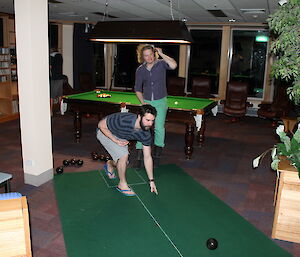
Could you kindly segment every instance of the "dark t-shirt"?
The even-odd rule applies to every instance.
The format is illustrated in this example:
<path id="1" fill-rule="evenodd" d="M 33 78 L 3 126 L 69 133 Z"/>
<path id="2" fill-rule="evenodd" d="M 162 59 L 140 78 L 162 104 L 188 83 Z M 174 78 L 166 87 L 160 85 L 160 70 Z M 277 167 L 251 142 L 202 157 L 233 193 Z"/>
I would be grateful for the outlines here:
<path id="1" fill-rule="evenodd" d="M 50 55 L 51 74 L 51 79 L 54 80 L 59 80 L 63 79 L 63 59 L 61 54 L 59 53 L 54 53 Z"/>
<path id="2" fill-rule="evenodd" d="M 120 139 L 131 140 L 135 140 L 140 141 L 143 145 L 148 146 L 152 145 L 151 144 L 151 132 L 149 131 L 145 131 L 141 129 L 136 129 L 134 128 L 137 117 L 137 115 L 132 113 L 123 113 L 119 112 L 121 113 L 115 113 L 110 115 L 106 117 L 107 126 L 109 130 L 110 130 L 112 134 Z"/>
<path id="3" fill-rule="evenodd" d="M 134 90 L 139 92 L 143 92 L 143 98 L 150 101 L 153 100 L 158 100 L 163 98 L 167 96 L 166 79 L 166 70 L 171 70 L 168 64 L 163 60 L 159 59 L 153 66 L 151 70 L 147 70 L 146 64 L 143 64 L 138 67 L 136 71 L 135 84 Z"/>

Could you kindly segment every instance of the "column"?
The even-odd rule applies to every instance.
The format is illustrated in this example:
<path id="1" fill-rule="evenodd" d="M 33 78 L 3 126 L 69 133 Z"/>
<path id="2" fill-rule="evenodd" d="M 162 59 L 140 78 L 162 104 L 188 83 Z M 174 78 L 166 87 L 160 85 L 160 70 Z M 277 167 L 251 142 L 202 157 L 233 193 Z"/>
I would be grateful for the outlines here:
<path id="1" fill-rule="evenodd" d="M 20 115 L 21 138 L 24 174 L 25 183 L 38 186 L 48 181 L 53 178 L 53 168 L 52 145 L 50 112 L 49 93 L 49 60 L 48 37 L 48 0 L 14 0 L 15 13 L 16 33 L 16 42 L 18 70 L 19 101 Z"/>
<path id="2" fill-rule="evenodd" d="M 226 97 L 227 80 L 228 76 L 228 67 L 229 55 L 231 30 L 230 26 L 223 26 L 222 38 L 221 53 L 220 67 L 219 86 L 219 90 L 218 94 L 220 99 L 225 99 Z"/>
<path id="3" fill-rule="evenodd" d="M 74 88 L 73 83 L 73 32 L 74 28 L 73 24 L 63 24 L 62 27 L 62 40 L 63 66 L 63 74 L 67 76 L 68 76 L 68 81 L 72 88 L 73 86 Z"/>

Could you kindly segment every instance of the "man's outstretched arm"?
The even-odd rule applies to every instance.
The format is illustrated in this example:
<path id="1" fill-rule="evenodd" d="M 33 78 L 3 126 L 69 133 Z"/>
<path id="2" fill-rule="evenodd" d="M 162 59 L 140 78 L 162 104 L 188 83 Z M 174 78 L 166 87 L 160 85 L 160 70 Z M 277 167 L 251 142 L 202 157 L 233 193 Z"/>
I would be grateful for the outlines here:
<path id="1" fill-rule="evenodd" d="M 151 154 L 151 146 L 143 146 L 144 163 L 149 180 L 151 193 L 152 192 L 155 192 L 153 193 L 158 194 L 158 192 L 154 181 L 153 170 L 153 162 Z"/>

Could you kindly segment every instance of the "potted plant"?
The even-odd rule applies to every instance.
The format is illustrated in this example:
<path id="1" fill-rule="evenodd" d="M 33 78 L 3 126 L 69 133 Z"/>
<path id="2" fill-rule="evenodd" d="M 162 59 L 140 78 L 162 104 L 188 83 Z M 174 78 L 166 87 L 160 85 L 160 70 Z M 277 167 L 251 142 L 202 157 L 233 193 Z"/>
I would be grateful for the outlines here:
<path id="1" fill-rule="evenodd" d="M 257 168 L 261 159 L 267 154 L 267 152 L 271 151 L 272 160 L 271 167 L 274 170 L 278 170 L 278 167 L 279 163 L 282 159 L 282 157 L 284 157 L 289 160 L 291 165 L 295 167 L 298 171 L 299 179 L 300 177 L 300 129 L 299 125 L 297 131 L 293 134 L 291 138 L 284 132 L 284 127 L 285 126 L 281 125 L 277 127 L 276 132 L 279 137 L 281 142 L 276 144 L 275 146 L 270 149 L 269 149 L 253 160 L 253 168 Z"/>
<path id="2" fill-rule="evenodd" d="M 271 14 L 268 20 L 270 31 L 274 33 L 275 37 L 271 45 L 270 51 L 276 55 L 276 58 L 272 66 L 271 76 L 288 82 L 292 85 L 286 90 L 290 98 L 296 105 L 300 103 L 300 0 L 287 0 L 287 2 L 278 8 L 278 9 L 275 13 Z"/>

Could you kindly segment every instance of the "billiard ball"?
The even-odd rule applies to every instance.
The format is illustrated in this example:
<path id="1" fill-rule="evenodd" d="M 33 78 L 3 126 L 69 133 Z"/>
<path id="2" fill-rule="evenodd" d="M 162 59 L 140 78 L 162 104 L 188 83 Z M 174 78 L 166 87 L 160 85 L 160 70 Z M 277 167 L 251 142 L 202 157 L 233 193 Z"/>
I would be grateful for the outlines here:
<path id="1" fill-rule="evenodd" d="M 65 167 L 70 165 L 70 161 L 68 160 L 63 160 L 63 164 Z"/>
<path id="2" fill-rule="evenodd" d="M 83 160 L 77 160 L 77 164 L 78 166 L 82 166 L 83 164 Z"/>
<path id="3" fill-rule="evenodd" d="M 61 167 L 57 167 L 56 170 L 57 174 L 62 174 L 64 170 L 63 167 L 64 166 L 59 166 Z"/>
<path id="4" fill-rule="evenodd" d="M 70 163 L 71 165 L 75 165 L 77 162 L 77 160 L 73 158 L 74 159 L 71 159 Z"/>
<path id="5" fill-rule="evenodd" d="M 179 104 L 177 103 L 179 102 L 175 101 L 175 105 Z"/>
<path id="6" fill-rule="evenodd" d="M 218 242 L 217 240 L 213 238 L 209 238 L 206 243 L 207 248 L 211 250 L 215 250 L 218 246 Z"/>

